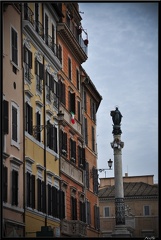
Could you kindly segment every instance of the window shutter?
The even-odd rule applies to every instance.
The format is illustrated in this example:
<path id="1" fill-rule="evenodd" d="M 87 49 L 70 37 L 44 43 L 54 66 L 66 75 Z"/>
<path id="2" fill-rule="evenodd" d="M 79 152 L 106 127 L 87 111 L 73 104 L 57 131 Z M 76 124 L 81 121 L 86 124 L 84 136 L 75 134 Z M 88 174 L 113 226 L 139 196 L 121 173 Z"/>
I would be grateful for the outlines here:
<path id="1" fill-rule="evenodd" d="M 32 135 L 33 121 L 33 109 L 29 104 L 28 107 L 28 132 L 31 136 Z"/>
<path id="2" fill-rule="evenodd" d="M 27 182 L 26 193 L 27 197 L 26 195 L 27 199 L 27 207 L 30 207 L 30 174 L 28 171 L 26 174 Z"/>
<path id="3" fill-rule="evenodd" d="M 38 177 L 37 182 L 37 210 L 40 211 L 41 211 L 41 181 Z"/>
<path id="4" fill-rule="evenodd" d="M 61 190 L 59 190 L 60 201 L 59 210 L 59 218 L 61 219 L 65 218 L 65 193 Z"/>
<path id="5" fill-rule="evenodd" d="M 12 106 L 12 139 L 17 142 L 17 109 L 16 108 Z"/>
<path id="6" fill-rule="evenodd" d="M 86 162 L 86 186 L 89 190 L 89 164 L 90 163 Z"/>
<path id="7" fill-rule="evenodd" d="M 7 191 L 8 177 L 8 171 L 7 167 L 3 165 L 3 172 L 2 173 L 3 177 L 2 181 L 3 179 L 3 201 L 6 202 L 7 202 Z"/>
<path id="8" fill-rule="evenodd" d="M 38 74 L 38 65 L 37 67 L 38 63 L 37 58 L 35 58 L 35 74 L 38 75 L 37 72 Z"/>
<path id="9" fill-rule="evenodd" d="M 82 160 L 83 168 L 85 171 L 85 148 L 82 148 Z"/>
<path id="10" fill-rule="evenodd" d="M 43 75 L 44 73 L 44 68 L 43 64 L 39 63 L 39 74 L 41 81 L 44 77 Z"/>
<path id="11" fill-rule="evenodd" d="M 32 52 L 28 50 L 28 56 L 29 60 L 28 65 L 29 63 L 29 68 L 32 69 Z"/>
<path id="12" fill-rule="evenodd" d="M 54 130 L 54 150 L 57 154 L 57 128 L 55 126 L 53 130 Z"/>
<path id="13" fill-rule="evenodd" d="M 12 205 L 16 205 L 17 207 L 18 203 L 18 172 L 14 170 L 12 170 Z"/>
<path id="14" fill-rule="evenodd" d="M 18 54 L 17 49 L 18 51 L 17 46 L 17 33 L 12 27 L 12 33 L 11 31 L 12 39 L 12 60 L 17 66 L 18 64 Z"/>
<path id="15" fill-rule="evenodd" d="M 71 106 L 70 104 L 71 107 L 70 111 L 71 111 L 75 114 L 76 113 L 75 108 L 75 93 L 71 93 L 70 98 L 70 102 Z"/>
<path id="16" fill-rule="evenodd" d="M 52 203 L 51 192 L 51 186 L 52 185 L 48 184 L 48 215 L 51 215 L 51 207 Z"/>
<path id="17" fill-rule="evenodd" d="M 35 175 L 33 175 L 31 176 L 32 188 L 32 207 L 34 210 L 35 206 Z"/>
<path id="18" fill-rule="evenodd" d="M 44 181 L 41 182 L 42 188 L 41 201 L 41 208 L 43 213 L 46 213 L 46 185 Z"/>
<path id="19" fill-rule="evenodd" d="M 80 102 L 78 100 L 77 104 L 78 110 L 78 121 L 82 120 L 81 119 L 80 108 Z"/>
<path id="20" fill-rule="evenodd" d="M 8 134 L 9 130 L 8 132 L 9 129 L 8 128 L 9 121 L 8 114 L 8 101 L 4 100 L 3 101 L 3 129 L 2 127 L 4 134 Z"/>
<path id="21" fill-rule="evenodd" d="M 39 126 L 41 125 L 41 114 L 38 112 L 36 112 L 36 116 L 37 126 Z M 41 133 L 39 129 L 39 127 L 38 128 L 37 135 L 36 139 L 39 141 L 41 140 Z"/>

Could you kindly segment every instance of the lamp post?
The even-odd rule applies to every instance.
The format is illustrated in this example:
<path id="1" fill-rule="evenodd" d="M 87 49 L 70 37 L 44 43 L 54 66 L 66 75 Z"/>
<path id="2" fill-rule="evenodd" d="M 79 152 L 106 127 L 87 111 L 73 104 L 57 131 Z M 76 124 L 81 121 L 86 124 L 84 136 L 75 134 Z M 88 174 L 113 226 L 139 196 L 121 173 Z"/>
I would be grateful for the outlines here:
<path id="1" fill-rule="evenodd" d="M 111 111 L 110 115 L 112 116 L 113 124 L 114 122 L 112 134 L 113 132 L 113 141 L 111 144 L 112 149 L 113 147 L 114 155 L 114 168 L 115 188 L 115 216 L 116 224 L 115 229 L 112 235 L 112 237 L 120 238 L 127 237 L 131 237 L 130 233 L 127 229 L 125 225 L 125 213 L 124 194 L 123 184 L 122 169 L 122 149 L 124 146 L 124 142 L 121 141 L 121 136 L 122 132 L 120 127 L 121 123 L 122 116 L 120 112 L 117 107 L 116 107 L 115 111 Z"/>
<path id="2" fill-rule="evenodd" d="M 112 170 L 112 165 L 113 161 L 110 159 L 107 161 L 108 165 L 109 168 L 103 168 L 97 169 L 100 173 L 105 171 L 105 178 L 106 176 L 106 170 Z"/>

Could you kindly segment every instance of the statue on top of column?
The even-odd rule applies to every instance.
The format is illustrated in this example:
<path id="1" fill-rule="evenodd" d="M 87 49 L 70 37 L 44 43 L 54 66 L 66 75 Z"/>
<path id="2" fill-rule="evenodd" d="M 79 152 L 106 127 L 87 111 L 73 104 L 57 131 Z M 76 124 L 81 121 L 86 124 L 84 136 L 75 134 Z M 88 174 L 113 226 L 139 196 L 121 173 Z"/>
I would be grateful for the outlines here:
<path id="1" fill-rule="evenodd" d="M 111 117 L 112 115 L 113 124 L 114 122 L 113 128 L 113 132 L 111 132 L 115 135 L 123 133 L 122 132 L 120 128 L 120 125 L 122 117 L 123 117 L 121 113 L 118 109 L 118 107 L 116 107 L 116 109 L 110 112 Z"/>

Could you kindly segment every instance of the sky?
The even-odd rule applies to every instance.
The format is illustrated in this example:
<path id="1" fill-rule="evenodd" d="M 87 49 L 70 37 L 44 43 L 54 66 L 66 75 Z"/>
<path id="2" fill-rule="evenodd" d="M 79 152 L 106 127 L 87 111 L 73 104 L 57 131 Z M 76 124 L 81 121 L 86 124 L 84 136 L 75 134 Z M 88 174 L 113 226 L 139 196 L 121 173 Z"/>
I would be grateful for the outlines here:
<path id="1" fill-rule="evenodd" d="M 124 143 L 124 147 L 122 150 L 122 174 L 128 173 L 129 176 L 154 175 L 154 183 L 158 183 L 158 3 L 144 2 L 123 2 L 117 2 L 113 3 L 107 2 L 102 3 L 98 2 L 83 2 L 79 4 L 79 9 L 82 19 L 82 26 L 87 33 L 89 42 L 88 47 L 88 59 L 82 65 L 97 89 L 102 98 L 97 114 L 97 145 L 98 157 L 97 168 L 108 168 L 107 162 L 110 158 L 113 162 L 113 169 L 105 172 L 99 173 L 99 178 L 104 177 L 114 177 L 114 159 L 113 150 L 110 144 L 113 140 L 113 123 L 110 115 L 110 111 L 118 107 L 122 115 L 121 128 L 122 132 L 121 139 Z"/>

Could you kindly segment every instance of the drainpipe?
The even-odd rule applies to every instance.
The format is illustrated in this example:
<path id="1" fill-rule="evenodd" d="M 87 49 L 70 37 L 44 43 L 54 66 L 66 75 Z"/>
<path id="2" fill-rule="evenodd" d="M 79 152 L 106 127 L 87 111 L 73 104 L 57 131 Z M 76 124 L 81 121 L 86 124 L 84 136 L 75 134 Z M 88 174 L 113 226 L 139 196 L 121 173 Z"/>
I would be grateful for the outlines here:
<path id="1" fill-rule="evenodd" d="M 24 82 L 22 88 L 23 97 L 22 95 L 23 100 L 22 98 L 23 104 L 23 112 L 22 110 L 23 116 L 23 130 L 22 128 L 23 136 L 23 207 L 24 211 L 23 218 L 23 222 L 25 225 L 25 211 L 26 213 L 25 204 L 25 200 L 26 196 L 25 191 L 25 182 L 26 184 L 25 177 L 25 169 L 26 165 L 25 160 L 25 106 L 24 108 L 25 103 L 24 88 Z M 21 15 L 20 13 L 21 18 L 20 22 L 21 26 L 20 25 L 21 31 L 21 59 L 22 75 L 22 79 L 24 79 L 24 75 L 23 58 L 23 35 L 22 20 L 23 22 L 22 16 L 23 6 L 22 6 L 23 4 L 21 3 Z M 23 237 L 25 237 L 25 231 L 26 227 L 24 225 L 23 230 Z"/>
<path id="2" fill-rule="evenodd" d="M 46 174 L 46 127 L 44 127 L 44 169 L 45 167 L 44 171 L 44 175 L 45 189 L 45 194 L 44 192 L 45 196 L 45 228 L 47 225 L 47 197 L 46 192 L 47 194 L 46 187 L 46 181 L 47 183 Z M 46 103 L 45 92 L 46 94 L 45 87 L 45 69 L 44 71 L 43 87 L 43 100 L 44 110 L 43 114 L 44 126 L 46 125 Z M 43 67 L 45 67 L 45 63 L 44 56 L 43 57 Z"/>

